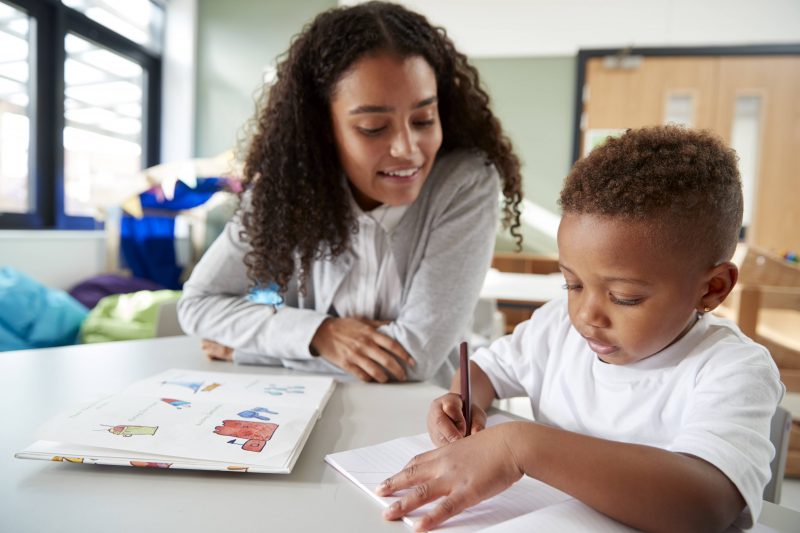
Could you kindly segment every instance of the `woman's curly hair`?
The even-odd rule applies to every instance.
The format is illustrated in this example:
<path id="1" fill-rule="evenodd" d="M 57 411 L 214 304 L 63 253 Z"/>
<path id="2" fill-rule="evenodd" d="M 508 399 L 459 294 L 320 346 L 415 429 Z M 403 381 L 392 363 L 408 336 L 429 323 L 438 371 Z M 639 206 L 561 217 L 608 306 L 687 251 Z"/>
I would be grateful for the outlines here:
<path id="1" fill-rule="evenodd" d="M 454 46 L 444 29 L 432 26 L 424 17 L 393 3 L 370 2 L 353 6 L 336 8 L 321 13 L 295 38 L 277 69 L 277 81 L 261 96 L 260 109 L 251 126 L 254 132 L 246 154 L 244 170 L 245 189 L 250 191 L 250 205 L 241 207 L 243 227 L 242 238 L 253 247 L 245 258 L 249 278 L 256 284 L 276 283 L 283 294 L 298 266 L 300 290 L 304 290 L 312 260 L 337 257 L 346 250 L 357 227 L 341 177 L 343 173 L 335 145 L 329 104 L 336 84 L 354 63 L 366 54 L 385 51 L 404 57 L 422 56 L 436 73 L 439 111 L 443 135 L 441 154 L 460 148 L 479 149 L 500 173 L 504 198 L 503 221 L 520 246 L 519 224 L 521 193 L 520 163 L 489 106 L 489 97 L 481 87 L 478 72 Z"/>

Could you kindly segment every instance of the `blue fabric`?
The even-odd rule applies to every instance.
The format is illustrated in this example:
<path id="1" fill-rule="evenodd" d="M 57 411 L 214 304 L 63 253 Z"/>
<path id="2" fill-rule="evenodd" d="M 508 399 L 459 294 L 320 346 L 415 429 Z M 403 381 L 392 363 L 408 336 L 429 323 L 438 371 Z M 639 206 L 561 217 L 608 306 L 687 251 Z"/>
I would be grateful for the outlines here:
<path id="1" fill-rule="evenodd" d="M 176 290 L 181 288 L 180 278 L 183 267 L 177 264 L 174 242 L 174 217 L 170 215 L 158 216 L 146 215 L 139 219 L 124 213 L 120 222 L 120 247 L 124 261 L 135 277 L 150 280 L 166 288 Z M 196 187 L 192 188 L 180 181 L 176 182 L 173 199 L 166 199 L 158 187 L 140 194 L 140 201 L 143 209 L 156 209 L 175 212 L 193 208 L 203 204 L 209 200 L 213 194 L 228 187 L 228 180 L 224 178 L 198 178 Z"/>
<path id="2" fill-rule="evenodd" d="M 135 277 L 149 280 L 169 289 L 180 289 L 180 276 L 183 268 L 177 264 L 174 242 L 174 219 L 170 217 L 145 216 L 139 219 L 124 214 L 120 222 L 120 248 L 125 262 Z"/>
<path id="3" fill-rule="evenodd" d="M 64 291 L 47 287 L 12 267 L 0 267 L 0 351 L 48 347 L 75 344 L 81 324 L 88 314 L 88 309 Z"/>
<path id="4" fill-rule="evenodd" d="M 267 286 L 258 286 L 251 289 L 246 298 L 247 300 L 266 305 L 272 305 L 276 307 L 284 307 L 284 300 L 279 291 L 279 287 L 276 283 L 272 283 Z"/>

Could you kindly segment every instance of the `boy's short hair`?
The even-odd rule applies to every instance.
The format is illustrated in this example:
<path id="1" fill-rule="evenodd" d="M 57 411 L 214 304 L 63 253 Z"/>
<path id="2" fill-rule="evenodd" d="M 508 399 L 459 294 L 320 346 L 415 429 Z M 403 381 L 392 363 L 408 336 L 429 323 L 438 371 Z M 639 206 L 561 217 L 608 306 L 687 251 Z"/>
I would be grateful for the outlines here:
<path id="1" fill-rule="evenodd" d="M 743 204 L 741 183 L 736 154 L 715 135 L 706 131 L 693 130 L 678 126 L 658 126 L 629 130 L 619 138 L 611 138 L 575 164 L 566 179 L 560 195 L 559 203 L 565 213 L 604 215 L 654 223 L 654 229 L 665 245 L 676 244 L 689 250 L 706 266 L 712 266 L 730 259 L 734 252 L 742 222 Z"/>

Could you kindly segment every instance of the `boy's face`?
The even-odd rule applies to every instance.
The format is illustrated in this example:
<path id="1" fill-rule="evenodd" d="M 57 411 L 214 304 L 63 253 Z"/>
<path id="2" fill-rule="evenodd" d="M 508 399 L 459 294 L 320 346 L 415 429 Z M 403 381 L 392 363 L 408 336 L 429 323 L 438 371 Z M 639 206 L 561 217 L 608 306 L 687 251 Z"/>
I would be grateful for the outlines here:
<path id="1" fill-rule="evenodd" d="M 593 215 L 567 213 L 563 216 L 558 233 L 559 260 L 568 291 L 568 306 L 571 322 L 602 361 L 613 364 L 629 364 L 646 358 L 659 352 L 683 335 L 693 324 L 707 281 L 702 272 L 688 262 L 685 252 L 670 249 L 648 223 L 627 221 L 619 218 Z"/>

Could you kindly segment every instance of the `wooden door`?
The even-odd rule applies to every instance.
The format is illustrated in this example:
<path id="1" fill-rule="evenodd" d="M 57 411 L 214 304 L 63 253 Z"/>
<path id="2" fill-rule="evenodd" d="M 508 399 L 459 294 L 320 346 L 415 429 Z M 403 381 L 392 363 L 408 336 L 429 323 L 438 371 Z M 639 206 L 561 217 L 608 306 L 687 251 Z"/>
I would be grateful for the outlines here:
<path id="1" fill-rule="evenodd" d="M 780 254 L 789 250 L 800 252 L 800 56 L 744 56 L 650 57 L 632 57 L 624 62 L 598 57 L 587 60 L 581 126 L 582 155 L 591 147 L 592 134 L 665 123 L 677 114 L 687 126 L 713 130 L 740 153 L 740 166 L 745 187 L 747 242 Z M 743 120 L 742 109 L 751 113 Z M 617 68 L 621 63 L 628 68 Z"/>

